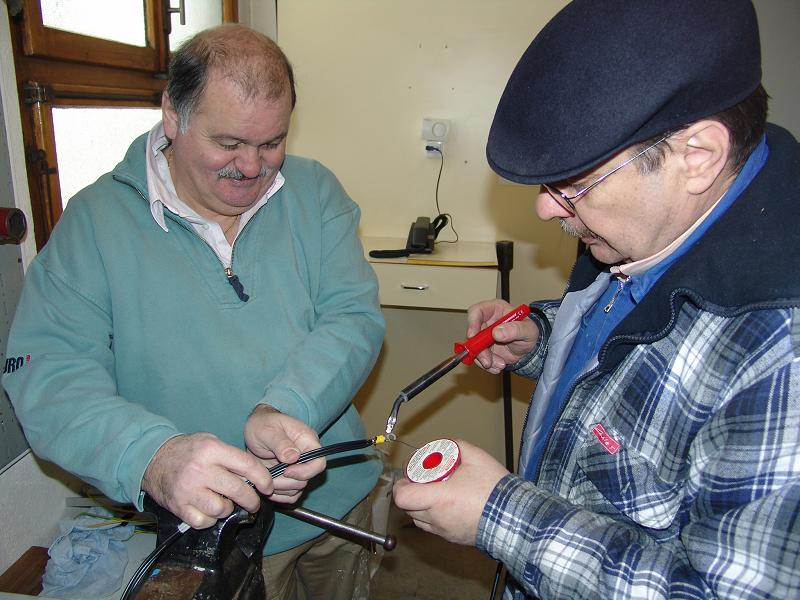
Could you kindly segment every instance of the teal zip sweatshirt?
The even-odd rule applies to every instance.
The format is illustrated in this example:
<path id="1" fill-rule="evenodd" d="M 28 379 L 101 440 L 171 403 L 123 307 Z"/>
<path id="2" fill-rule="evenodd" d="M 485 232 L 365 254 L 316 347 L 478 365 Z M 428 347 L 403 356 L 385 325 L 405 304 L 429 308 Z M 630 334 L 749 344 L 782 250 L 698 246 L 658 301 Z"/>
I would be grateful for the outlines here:
<path id="1" fill-rule="evenodd" d="M 31 262 L 9 338 L 7 356 L 22 357 L 21 366 L 2 379 L 33 452 L 93 484 L 111 498 L 142 506 L 141 479 L 148 464 L 163 442 L 177 434 L 210 431 L 232 446 L 243 447 L 243 428 L 249 413 L 262 402 L 305 422 L 319 433 L 322 445 L 366 437 L 363 424 L 351 401 L 375 362 L 383 339 L 384 323 L 377 299 L 377 282 L 356 235 L 361 212 L 331 172 L 315 161 L 287 155 L 281 170 L 287 181 L 241 230 L 233 248 L 232 268 L 250 298 L 245 302 L 237 295 L 216 255 L 187 222 L 166 210 L 168 233 L 153 220 L 147 199 L 145 160 L 146 134 L 133 142 L 122 163 L 71 199 L 44 250 Z M 372 490 L 382 467 L 375 453 L 329 458 L 327 470 L 310 482 L 301 504 L 339 519 Z M 319 529 L 278 513 L 264 553 L 271 554 L 292 548 L 322 533 Z"/>

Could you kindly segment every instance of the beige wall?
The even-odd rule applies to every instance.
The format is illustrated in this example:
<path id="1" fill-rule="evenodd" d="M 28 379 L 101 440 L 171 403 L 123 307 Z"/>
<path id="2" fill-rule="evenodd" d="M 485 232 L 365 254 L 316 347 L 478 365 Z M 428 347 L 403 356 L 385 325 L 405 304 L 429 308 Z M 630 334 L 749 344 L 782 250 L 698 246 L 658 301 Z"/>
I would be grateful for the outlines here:
<path id="1" fill-rule="evenodd" d="M 451 120 L 439 193 L 441 211 L 451 213 L 461 240 L 515 240 L 515 267 L 512 272 L 511 293 L 513 303 L 561 294 L 575 250 L 575 242 L 561 235 L 557 225 L 539 223 L 531 213 L 535 189 L 501 182 L 487 166 L 484 155 L 485 142 L 496 104 L 514 64 L 536 31 L 565 3 L 561 1 L 405 0 L 401 2 L 366 0 L 336 1 L 294 0 L 278 2 L 278 39 L 295 67 L 299 97 L 289 142 L 290 152 L 318 158 L 333 170 L 362 209 L 362 234 L 403 237 L 417 215 L 435 216 L 435 187 L 440 160 L 426 158 L 420 132 L 424 116 Z M 389 409 L 399 390 L 452 352 L 452 343 L 464 336 L 464 313 L 386 308 L 388 335 L 378 366 L 357 401 L 371 434 L 381 432 Z M 444 435 L 464 437 L 482 445 L 499 458 L 503 456 L 499 378 L 463 366 L 402 408 L 400 435 L 415 446 Z M 519 428 L 532 384 L 522 381 L 514 384 L 516 421 Z"/>
<path id="2" fill-rule="evenodd" d="M 486 165 L 484 151 L 489 125 L 502 89 L 519 56 L 542 25 L 567 2 L 560 0 L 336 0 L 277 0 L 277 38 L 295 67 L 299 99 L 288 144 L 291 152 L 317 158 L 333 170 L 362 209 L 362 234 L 403 237 L 416 215 L 435 215 L 434 190 L 440 161 L 426 158 L 420 134 L 423 117 L 449 118 L 451 135 L 444 148 L 445 160 L 439 195 L 441 210 L 451 213 L 462 240 L 514 240 L 515 264 L 511 280 L 512 303 L 561 295 L 575 251 L 575 242 L 563 236 L 555 223 L 539 223 L 532 210 L 536 188 L 502 183 Z M 400 389 L 446 356 L 464 331 L 464 313 L 386 308 L 387 338 L 379 363 L 357 401 L 371 434 L 381 432 L 389 407 Z M 409 403 L 401 412 L 401 436 L 415 446 L 440 436 L 461 436 L 476 442 L 501 459 L 503 454 L 498 378 L 463 366 Z M 756 4 L 764 32 L 765 82 L 773 98 L 772 118 L 800 134 L 796 108 L 799 95 L 795 73 L 799 4 L 794 0 L 758 0 Z M 515 426 L 519 430 L 532 383 L 514 378 Z"/>
<path id="3" fill-rule="evenodd" d="M 454 216 L 455 226 L 462 238 L 472 240 L 512 239 L 548 248 L 544 257 L 520 248 L 520 266 L 536 269 L 537 283 L 523 287 L 522 281 L 511 287 L 522 296 L 560 293 L 567 266 L 554 261 L 554 255 L 573 256 L 575 243 L 556 234 L 557 226 L 537 224 L 531 213 L 532 188 L 501 183 L 486 164 L 484 149 L 492 115 L 511 69 L 535 32 L 565 3 L 560 1 L 405 0 L 401 2 L 366 0 L 292 0 L 278 2 L 278 40 L 295 66 L 299 98 L 289 141 L 291 151 L 316 157 L 333 169 L 363 209 L 362 228 L 365 234 L 404 236 L 416 215 L 435 215 L 435 187 L 440 160 L 425 157 L 421 129 L 423 117 L 448 118 L 452 123 L 450 138 L 444 145 L 445 162 L 439 192 L 440 207 Z"/>

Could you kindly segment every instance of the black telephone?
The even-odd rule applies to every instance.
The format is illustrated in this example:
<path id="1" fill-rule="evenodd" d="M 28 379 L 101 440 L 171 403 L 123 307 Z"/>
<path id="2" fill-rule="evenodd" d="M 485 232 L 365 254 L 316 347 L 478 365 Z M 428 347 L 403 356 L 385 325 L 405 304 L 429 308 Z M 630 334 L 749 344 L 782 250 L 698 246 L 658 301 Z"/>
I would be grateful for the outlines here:
<path id="1" fill-rule="evenodd" d="M 431 221 L 430 218 L 422 216 L 418 217 L 415 222 L 411 224 L 405 249 L 391 250 L 373 250 L 369 252 L 369 256 L 376 258 L 393 258 L 409 256 L 410 254 L 419 253 L 428 254 L 434 251 L 434 243 L 439 233 L 448 223 L 448 218 L 445 214 L 440 214 Z"/>
<path id="2" fill-rule="evenodd" d="M 406 249 L 421 253 L 431 253 L 433 250 L 436 233 L 433 225 L 428 217 L 421 216 L 417 218 L 415 222 L 411 224 L 410 230 L 408 236 Z"/>

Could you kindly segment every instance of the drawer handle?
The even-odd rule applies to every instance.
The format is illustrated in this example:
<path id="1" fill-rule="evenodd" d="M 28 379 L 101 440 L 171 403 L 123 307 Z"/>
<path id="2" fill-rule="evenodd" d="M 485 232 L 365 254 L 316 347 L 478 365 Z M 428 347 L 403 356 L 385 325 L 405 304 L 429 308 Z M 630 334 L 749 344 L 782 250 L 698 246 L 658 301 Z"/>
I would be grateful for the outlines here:
<path id="1" fill-rule="evenodd" d="M 429 288 L 429 284 L 409 284 L 401 283 L 400 285 L 402 289 L 413 290 L 423 291 Z"/>

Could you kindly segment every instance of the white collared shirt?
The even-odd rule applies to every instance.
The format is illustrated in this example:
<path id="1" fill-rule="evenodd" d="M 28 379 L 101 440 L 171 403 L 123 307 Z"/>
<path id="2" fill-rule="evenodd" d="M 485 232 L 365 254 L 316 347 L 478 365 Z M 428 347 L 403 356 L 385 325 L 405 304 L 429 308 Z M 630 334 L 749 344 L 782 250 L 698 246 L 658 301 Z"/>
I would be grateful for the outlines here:
<path id="1" fill-rule="evenodd" d="M 158 122 L 151 130 L 148 136 L 146 164 L 147 183 L 151 214 L 156 222 L 165 232 L 169 231 L 164 214 L 164 208 L 187 220 L 201 238 L 205 240 L 216 254 L 225 268 L 231 267 L 232 245 L 226 238 L 221 226 L 215 221 L 203 218 L 178 197 L 163 150 L 170 144 L 165 135 L 162 122 Z M 237 235 L 254 214 L 283 186 L 285 180 L 280 170 L 266 193 L 249 209 L 240 216 Z"/>

